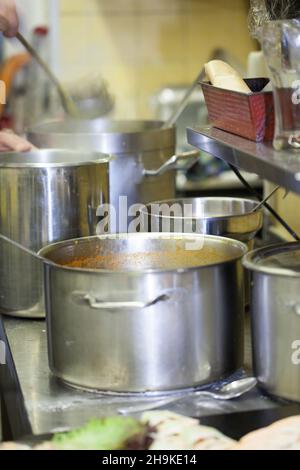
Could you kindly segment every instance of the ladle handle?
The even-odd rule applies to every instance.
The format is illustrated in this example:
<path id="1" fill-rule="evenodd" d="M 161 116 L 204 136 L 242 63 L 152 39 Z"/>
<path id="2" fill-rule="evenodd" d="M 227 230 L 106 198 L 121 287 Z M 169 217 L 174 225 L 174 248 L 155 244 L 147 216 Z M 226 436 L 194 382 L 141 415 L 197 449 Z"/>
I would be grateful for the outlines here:
<path id="1" fill-rule="evenodd" d="M 204 68 L 203 68 L 190 87 L 189 87 L 181 101 L 167 121 L 163 124 L 162 129 L 165 129 L 171 127 L 175 124 L 182 113 L 185 109 L 189 98 L 192 93 L 197 86 L 199 82 L 203 81 L 203 80 L 205 76 L 205 72 Z"/>
<path id="2" fill-rule="evenodd" d="M 31 249 L 28 248 L 19 243 L 0 233 L 0 239 L 1 239 L 6 242 L 18 249 L 19 249 L 25 253 L 47 264 L 55 265 L 57 264 L 41 256 L 37 253 Z"/>
<path id="3" fill-rule="evenodd" d="M 16 36 L 19 41 L 24 47 L 39 64 L 43 69 L 53 83 L 57 89 L 60 96 L 63 107 L 67 114 L 74 118 L 79 118 L 79 112 L 74 102 L 60 82 L 37 52 L 28 42 L 19 31 Z"/>

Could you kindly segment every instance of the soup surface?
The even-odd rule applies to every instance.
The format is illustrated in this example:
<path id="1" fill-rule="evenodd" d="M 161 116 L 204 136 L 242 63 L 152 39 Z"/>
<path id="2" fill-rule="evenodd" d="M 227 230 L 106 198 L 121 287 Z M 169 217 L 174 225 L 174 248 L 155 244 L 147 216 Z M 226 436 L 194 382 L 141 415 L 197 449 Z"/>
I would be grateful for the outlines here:
<path id="1" fill-rule="evenodd" d="M 148 252 L 124 253 L 94 254 L 96 256 L 83 256 L 75 258 L 71 260 L 59 262 L 59 264 L 70 267 L 79 268 L 117 270 L 126 270 L 135 271 L 149 269 L 175 269 L 196 267 L 203 266 L 229 261 L 233 257 L 226 253 L 212 248 L 204 248 L 201 250 L 180 250 Z"/>

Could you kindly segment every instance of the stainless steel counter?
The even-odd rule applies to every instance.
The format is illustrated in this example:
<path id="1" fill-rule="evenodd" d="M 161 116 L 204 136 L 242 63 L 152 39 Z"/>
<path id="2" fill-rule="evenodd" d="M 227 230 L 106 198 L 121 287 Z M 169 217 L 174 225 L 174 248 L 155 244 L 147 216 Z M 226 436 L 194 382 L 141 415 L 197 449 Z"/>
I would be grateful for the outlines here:
<path id="1" fill-rule="evenodd" d="M 10 424 L 13 437 L 17 438 L 25 434 L 42 434 L 74 427 L 81 425 L 91 418 L 116 413 L 119 407 L 137 402 L 147 402 L 154 398 L 144 397 L 125 397 L 88 393 L 67 388 L 52 376 L 48 368 L 45 321 L 21 320 L 0 316 L 0 339 L 5 341 L 7 346 L 6 365 L 0 366 L 0 385 Z M 279 406 L 268 398 L 262 396 L 257 389 L 242 398 L 228 402 L 217 401 L 210 399 L 201 400 L 188 397 L 167 408 L 182 413 L 199 417 L 212 414 L 228 413 L 241 410 L 264 409 Z"/>
<path id="2" fill-rule="evenodd" d="M 239 168 L 248 172 L 257 174 L 261 177 L 295 192 L 300 194 L 300 160 L 296 152 L 286 151 L 275 151 L 272 146 L 272 143 L 257 143 L 224 131 L 211 127 L 207 126 L 201 128 L 187 129 L 187 139 L 189 144 L 199 149 L 225 161 Z"/>

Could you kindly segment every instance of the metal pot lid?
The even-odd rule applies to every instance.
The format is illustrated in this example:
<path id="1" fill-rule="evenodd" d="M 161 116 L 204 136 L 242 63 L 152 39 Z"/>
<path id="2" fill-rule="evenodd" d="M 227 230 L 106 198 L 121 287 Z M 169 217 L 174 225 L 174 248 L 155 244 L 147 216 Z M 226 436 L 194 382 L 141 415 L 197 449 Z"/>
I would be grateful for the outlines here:
<path id="1" fill-rule="evenodd" d="M 247 269 L 268 274 L 295 277 L 300 277 L 300 242 L 290 242 L 292 243 L 279 244 L 273 245 L 252 251 L 245 255 L 243 259 L 243 264 Z"/>

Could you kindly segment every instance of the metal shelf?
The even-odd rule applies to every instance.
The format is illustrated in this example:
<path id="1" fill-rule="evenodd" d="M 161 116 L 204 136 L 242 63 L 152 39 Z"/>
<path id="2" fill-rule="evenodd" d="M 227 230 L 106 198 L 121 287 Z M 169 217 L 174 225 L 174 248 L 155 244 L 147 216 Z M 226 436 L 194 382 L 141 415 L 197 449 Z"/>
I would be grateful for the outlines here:
<path id="1" fill-rule="evenodd" d="M 243 189 L 244 185 L 240 182 L 233 172 L 229 171 L 225 171 L 216 176 L 211 176 L 201 179 L 189 180 L 184 173 L 178 172 L 176 179 L 176 187 L 178 191 L 187 192 L 206 191 L 238 189 Z M 250 183 L 252 187 L 258 188 L 262 188 L 262 182 L 260 178 L 255 174 L 241 171 L 242 176 Z"/>
<path id="2" fill-rule="evenodd" d="M 188 143 L 195 147 L 227 162 L 245 171 L 256 174 L 263 178 L 295 192 L 300 194 L 300 153 L 285 151 L 275 151 L 272 146 L 272 143 L 257 143 L 223 131 L 212 127 L 202 127 L 200 128 L 187 128 L 187 137 Z"/>

